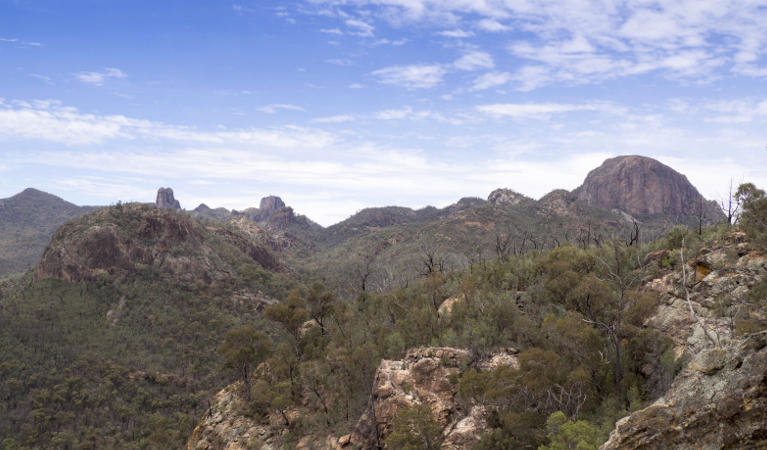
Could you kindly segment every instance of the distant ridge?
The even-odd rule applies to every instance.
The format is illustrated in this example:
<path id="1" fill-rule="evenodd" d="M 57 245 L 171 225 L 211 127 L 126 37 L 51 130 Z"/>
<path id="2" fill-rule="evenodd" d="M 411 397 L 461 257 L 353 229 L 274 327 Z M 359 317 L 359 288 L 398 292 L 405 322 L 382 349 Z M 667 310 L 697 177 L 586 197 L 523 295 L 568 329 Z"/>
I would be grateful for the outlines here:
<path id="1" fill-rule="evenodd" d="M 23 272 L 34 266 L 42 254 L 52 234 L 59 226 L 67 221 L 96 210 L 101 207 L 81 207 L 66 201 L 54 195 L 32 188 L 28 188 L 18 194 L 5 199 L 0 199 L 0 278 L 16 273 Z"/>

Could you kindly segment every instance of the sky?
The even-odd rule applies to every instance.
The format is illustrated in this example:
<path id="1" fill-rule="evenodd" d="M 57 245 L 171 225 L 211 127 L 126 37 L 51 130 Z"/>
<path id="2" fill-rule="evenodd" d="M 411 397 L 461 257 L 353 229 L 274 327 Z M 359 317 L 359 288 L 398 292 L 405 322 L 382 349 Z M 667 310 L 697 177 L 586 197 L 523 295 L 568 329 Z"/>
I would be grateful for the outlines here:
<path id="1" fill-rule="evenodd" d="M 172 187 L 183 208 L 192 209 L 199 205 L 240 209 L 258 205 L 262 196 L 278 195 L 296 211 L 327 227 L 369 206 L 444 207 L 465 196 L 486 197 L 495 188 L 509 188 L 537 199 L 554 189 L 574 189 L 607 158 L 631 153 L 655 158 L 682 173 L 709 199 L 726 197 L 730 183 L 746 181 L 767 189 L 767 5 L 762 1 L 740 0 L 619 1 L 607 0 L 438 0 L 172 1 L 0 1 L 0 199 L 32 186 L 80 205 L 105 205 L 123 201 L 154 201 L 158 187 Z"/>

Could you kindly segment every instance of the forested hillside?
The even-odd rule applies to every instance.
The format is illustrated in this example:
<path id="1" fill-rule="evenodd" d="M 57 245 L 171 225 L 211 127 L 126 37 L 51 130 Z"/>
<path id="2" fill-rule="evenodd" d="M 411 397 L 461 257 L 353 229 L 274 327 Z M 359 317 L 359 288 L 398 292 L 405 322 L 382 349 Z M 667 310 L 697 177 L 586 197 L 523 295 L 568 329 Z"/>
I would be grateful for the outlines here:
<path id="1" fill-rule="evenodd" d="M 272 333 L 277 327 L 266 322 L 259 310 L 281 298 L 293 283 L 291 277 L 262 267 L 248 248 L 234 245 L 249 240 L 212 223 L 205 226 L 179 213 L 162 211 L 146 205 L 130 204 L 111 207 L 79 219 L 60 229 L 45 253 L 59 255 L 38 266 L 36 282 L 33 271 L 0 284 L 0 441 L 8 448 L 113 449 L 182 448 L 212 395 L 227 382 L 216 349 L 229 329 L 247 324 Z M 126 245 L 145 250 L 142 254 L 120 252 Z M 67 255 L 82 258 L 59 268 Z M 141 236 L 149 228 L 153 233 Z"/>
<path id="2" fill-rule="evenodd" d="M 12 197 L 5 199 L 0 199 L 0 279 L 12 274 L 24 272 L 35 265 L 54 231 L 66 221 L 94 211 L 98 207 L 81 207 L 65 201 L 53 195 L 29 188 Z"/>

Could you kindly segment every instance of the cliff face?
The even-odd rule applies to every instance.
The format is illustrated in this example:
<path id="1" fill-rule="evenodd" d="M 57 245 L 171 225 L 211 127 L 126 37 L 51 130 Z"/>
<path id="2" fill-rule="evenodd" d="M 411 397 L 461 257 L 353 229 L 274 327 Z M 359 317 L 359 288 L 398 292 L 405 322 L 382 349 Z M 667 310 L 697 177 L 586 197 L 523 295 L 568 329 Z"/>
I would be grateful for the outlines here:
<path id="1" fill-rule="evenodd" d="M 196 221 L 170 211 L 150 208 L 139 204 L 128 204 L 104 209 L 67 223 L 56 231 L 36 268 L 36 278 L 54 277 L 69 281 L 93 281 L 103 274 L 122 278 L 145 268 L 153 268 L 181 282 L 200 282 L 211 284 L 226 281 L 237 275 L 233 265 L 236 261 L 226 261 L 234 257 L 241 261 L 254 261 L 271 270 L 281 270 L 281 264 L 269 251 L 240 234 L 221 228 L 205 228 Z"/>
<path id="2" fill-rule="evenodd" d="M 704 350 L 696 356 L 685 370 L 677 376 L 670 391 L 652 405 L 619 421 L 609 440 L 600 450 L 676 449 L 682 450 L 756 449 L 767 447 L 767 335 L 763 332 L 731 347 Z"/>
<path id="3" fill-rule="evenodd" d="M 616 208 L 632 214 L 661 214 L 677 216 L 688 216 L 696 214 L 701 206 L 708 221 L 717 221 L 723 219 L 724 215 L 716 202 L 705 200 L 685 176 L 656 160 L 640 156 L 621 156 L 606 160 L 602 165 L 589 173 L 583 184 L 573 192 L 585 203 L 610 208 Z"/>
<path id="4" fill-rule="evenodd" d="M 156 206 L 160 209 L 170 209 L 178 211 L 181 211 L 181 207 L 179 201 L 174 198 L 174 194 L 172 188 L 163 188 L 161 187 L 158 191 L 156 201 Z"/>

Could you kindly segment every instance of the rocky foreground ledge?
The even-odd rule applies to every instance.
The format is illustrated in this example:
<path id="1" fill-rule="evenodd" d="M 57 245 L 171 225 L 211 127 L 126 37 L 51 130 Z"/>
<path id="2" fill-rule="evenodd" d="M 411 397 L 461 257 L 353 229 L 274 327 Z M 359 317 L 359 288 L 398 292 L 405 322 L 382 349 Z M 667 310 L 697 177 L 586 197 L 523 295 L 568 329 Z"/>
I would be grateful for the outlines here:
<path id="1" fill-rule="evenodd" d="M 677 377 L 668 393 L 650 406 L 619 421 L 610 438 L 600 450 L 674 449 L 679 450 L 762 449 L 767 448 L 767 332 L 762 332 L 737 343 L 729 348 L 713 348 L 701 351 Z"/>

